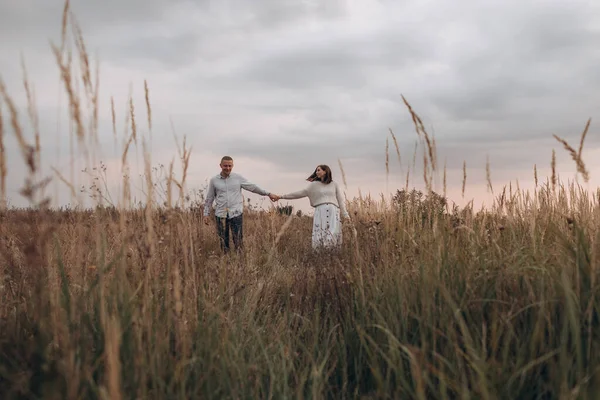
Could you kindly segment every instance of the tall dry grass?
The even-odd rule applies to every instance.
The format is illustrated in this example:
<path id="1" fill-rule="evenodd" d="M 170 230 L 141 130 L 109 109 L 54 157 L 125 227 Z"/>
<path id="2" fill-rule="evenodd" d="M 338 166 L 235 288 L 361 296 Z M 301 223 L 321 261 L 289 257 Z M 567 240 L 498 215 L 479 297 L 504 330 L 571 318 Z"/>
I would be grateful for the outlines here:
<path id="1" fill-rule="evenodd" d="M 245 253 L 221 257 L 213 228 L 203 228 L 198 208 L 185 207 L 185 184 L 191 151 L 184 142 L 180 147 L 181 177 L 174 175 L 174 160 L 162 178 L 154 180 L 144 130 L 137 123 L 138 112 L 130 96 L 127 103 L 122 159 L 124 192 L 112 205 L 101 187 L 96 188 L 98 207 L 90 210 L 50 209 L 43 190 L 48 181 L 39 168 L 41 150 L 37 134 L 28 141 L 17 109 L 4 85 L 0 84 L 0 177 L 3 196 L 7 166 L 4 142 L 9 124 L 30 171 L 22 193 L 31 201 L 31 209 L 0 209 L 0 391 L 2 398 L 111 398 L 442 398 L 516 399 L 521 398 L 595 398 L 600 388 L 600 359 L 598 269 L 600 262 L 600 193 L 586 193 L 576 183 L 564 184 L 556 179 L 555 153 L 552 157 L 552 179 L 540 184 L 534 193 L 504 188 L 491 208 L 477 213 L 472 206 L 451 210 L 430 190 L 438 169 L 434 142 L 405 98 L 423 148 L 425 194 L 404 191 L 397 202 L 360 197 L 347 201 L 353 220 L 345 226 L 344 244 L 338 253 L 314 254 L 310 251 L 311 218 L 248 210 L 245 225 Z M 99 103 L 80 29 L 71 20 L 68 0 L 63 14 L 62 43 L 53 48 L 68 99 L 74 139 L 93 165 Z M 129 174 L 130 150 L 143 149 L 147 199 L 142 207 L 132 207 Z M 561 140 L 583 174 L 586 170 L 581 155 L 585 129 L 578 152 Z M 149 85 L 144 81 L 148 134 L 152 131 Z M 76 56 L 71 55 L 67 34 L 70 26 L 74 34 Z M 55 169 L 56 175 L 75 196 L 73 183 Z M 115 101 L 111 98 L 113 133 L 117 141 Z M 463 194 L 468 171 L 463 163 Z M 492 190 L 489 164 L 485 169 Z M 77 81 L 85 88 L 80 97 Z M 397 140 L 390 130 L 399 157 Z"/>

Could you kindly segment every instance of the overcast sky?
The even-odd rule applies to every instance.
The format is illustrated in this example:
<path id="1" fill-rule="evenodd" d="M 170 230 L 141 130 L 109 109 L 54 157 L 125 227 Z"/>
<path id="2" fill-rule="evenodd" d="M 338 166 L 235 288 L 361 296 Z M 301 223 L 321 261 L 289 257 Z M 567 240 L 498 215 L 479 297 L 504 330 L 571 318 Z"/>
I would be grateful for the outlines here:
<path id="1" fill-rule="evenodd" d="M 42 135 L 43 174 L 52 176 L 51 165 L 79 187 L 88 179 L 78 171 L 105 163 L 108 176 L 119 180 L 128 96 L 131 87 L 140 137 L 149 137 L 144 99 L 144 80 L 148 81 L 152 111 L 152 166 L 166 165 L 178 155 L 170 120 L 181 142 L 184 134 L 192 148 L 187 180 L 189 190 L 202 188 L 210 177 L 218 173 L 219 158 L 226 154 L 235 157 L 235 171 L 273 192 L 281 193 L 304 188 L 306 178 L 319 163 L 329 164 L 341 183 L 338 159 L 343 163 L 348 185 L 347 195 L 389 193 L 404 185 L 418 137 L 401 96 L 405 96 L 436 140 L 439 166 L 446 162 L 450 200 L 464 204 L 460 194 L 463 160 L 467 163 L 468 174 L 466 199 L 486 200 L 485 165 L 488 156 L 495 191 L 510 181 L 526 186 L 533 181 L 533 165 L 537 163 L 540 176 L 547 174 L 553 147 L 563 180 L 575 178 L 573 162 L 552 135 L 558 134 L 576 147 L 588 117 L 593 119 L 583 154 L 591 174 L 590 190 L 598 186 L 600 171 L 600 73 L 600 2 L 578 0 L 536 1 L 346 0 L 311 1 L 289 0 L 220 1 L 202 0 L 71 0 L 71 8 L 81 26 L 91 60 L 100 64 L 100 143 L 102 149 L 95 164 L 78 157 L 72 174 L 66 98 L 50 43 L 60 44 L 62 0 L 0 0 L 0 76 L 17 103 L 29 138 L 33 137 L 27 123 L 20 57 L 24 57 L 30 79 L 35 88 Z M 18 192 L 26 172 L 9 125 L 6 106 L 1 105 L 7 131 L 8 196 L 12 205 L 26 205 Z M 58 203 L 69 202 L 68 188 L 56 180 L 50 188 Z M 115 98 L 118 136 L 115 150 L 109 97 Z M 129 162 L 143 168 L 141 143 L 130 151 Z M 414 184 L 422 185 L 422 148 L 419 144 Z M 394 132 L 403 155 L 400 166 L 388 129 Z M 385 156 L 386 139 L 390 139 L 390 177 L 386 179 Z M 307 199 L 292 204 L 306 207 Z M 139 176 L 134 178 L 135 187 L 141 186 Z"/>

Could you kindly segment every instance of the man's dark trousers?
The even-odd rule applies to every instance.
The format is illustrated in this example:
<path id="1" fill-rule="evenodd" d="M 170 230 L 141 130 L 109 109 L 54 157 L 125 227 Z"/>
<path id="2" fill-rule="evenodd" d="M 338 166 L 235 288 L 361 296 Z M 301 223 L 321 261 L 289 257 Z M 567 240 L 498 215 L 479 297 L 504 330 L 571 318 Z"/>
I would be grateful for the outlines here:
<path id="1" fill-rule="evenodd" d="M 217 229 L 218 235 L 220 240 L 221 248 L 226 254 L 230 249 L 230 232 L 231 230 L 234 245 L 237 252 L 243 248 L 243 214 L 232 218 L 224 217 L 216 217 Z"/>

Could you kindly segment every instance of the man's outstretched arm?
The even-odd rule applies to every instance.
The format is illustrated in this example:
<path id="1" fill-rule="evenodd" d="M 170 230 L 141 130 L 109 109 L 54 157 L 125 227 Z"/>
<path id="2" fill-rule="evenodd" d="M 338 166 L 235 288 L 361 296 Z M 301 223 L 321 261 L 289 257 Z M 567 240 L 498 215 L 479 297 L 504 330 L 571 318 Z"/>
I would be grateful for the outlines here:
<path id="1" fill-rule="evenodd" d="M 240 177 L 240 183 L 242 188 L 248 191 L 261 195 L 265 196 L 269 196 L 271 193 L 268 191 L 249 181 L 245 178 L 241 176 Z"/>

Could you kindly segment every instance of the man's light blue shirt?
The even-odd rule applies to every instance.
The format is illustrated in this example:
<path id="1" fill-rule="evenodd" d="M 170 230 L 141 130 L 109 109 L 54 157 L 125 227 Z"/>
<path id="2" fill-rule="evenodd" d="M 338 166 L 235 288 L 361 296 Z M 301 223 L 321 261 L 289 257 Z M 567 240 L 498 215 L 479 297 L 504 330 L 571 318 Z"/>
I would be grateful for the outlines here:
<path id="1" fill-rule="evenodd" d="M 215 215 L 218 217 L 225 217 L 232 218 L 243 214 L 243 202 L 242 189 L 267 197 L 270 193 L 255 184 L 250 182 L 241 175 L 232 172 L 228 177 L 223 177 L 220 173 L 210 179 L 204 209 L 204 216 L 210 215 L 210 209 L 214 200 L 215 204 Z"/>

